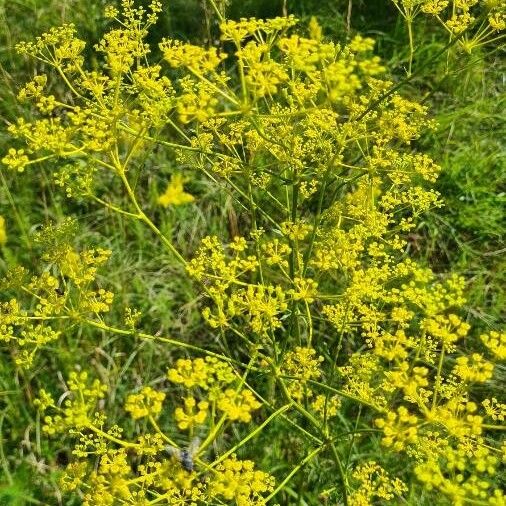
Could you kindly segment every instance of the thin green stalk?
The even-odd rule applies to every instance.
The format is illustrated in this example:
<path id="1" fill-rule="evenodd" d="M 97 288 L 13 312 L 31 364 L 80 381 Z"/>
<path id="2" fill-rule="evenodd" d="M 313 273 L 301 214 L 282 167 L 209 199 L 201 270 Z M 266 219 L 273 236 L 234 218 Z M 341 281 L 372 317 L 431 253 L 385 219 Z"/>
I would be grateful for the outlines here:
<path id="1" fill-rule="evenodd" d="M 87 428 L 94 432 L 98 435 L 125 448 L 142 448 L 142 444 L 133 443 L 119 439 L 115 437 L 92 425 L 88 425 Z"/>
<path id="2" fill-rule="evenodd" d="M 323 445 L 317 448 L 310 453 L 295 467 L 292 470 L 278 486 L 274 490 L 270 495 L 265 498 L 265 503 L 267 503 L 279 493 L 296 473 L 306 465 L 310 461 L 325 449 L 327 444 L 325 442 Z"/>
<path id="3" fill-rule="evenodd" d="M 434 409 L 436 405 L 438 393 L 441 386 L 441 376 L 443 364 L 445 353 L 445 348 L 443 343 L 438 363 L 437 371 L 432 402 L 432 409 Z"/>
<path id="4" fill-rule="evenodd" d="M 412 21 L 413 21 L 411 17 L 411 16 L 406 18 L 407 25 L 408 31 L 409 47 L 410 51 L 409 54 L 408 73 L 408 77 L 411 76 L 412 72 L 412 66 L 414 54 L 413 30 Z"/>
<path id="5" fill-rule="evenodd" d="M 2 170 L 0 170 L 0 177 L 10 205 L 12 208 L 15 219 L 22 236 L 27 247 L 30 249 L 32 248 L 32 243 L 26 230 L 25 225 L 10 191 L 6 181 Z"/>
<path id="6" fill-rule="evenodd" d="M 319 197 L 317 209 L 313 222 L 313 227 L 311 233 L 309 244 L 308 248 L 304 257 L 304 261 L 302 273 L 302 277 L 306 276 L 306 272 L 311 258 L 313 248 L 319 225 L 320 225 L 324 199 L 326 191 L 328 180 L 335 157 L 335 155 L 329 164 L 325 173 L 323 182 Z"/>
<path id="7" fill-rule="evenodd" d="M 332 439 L 329 443 L 333 453 L 335 462 L 336 462 L 339 475 L 343 486 L 342 487 L 343 498 L 344 506 L 348 506 L 348 488 L 349 486 L 346 471 L 343 465 L 339 454 Z"/>
<path id="8" fill-rule="evenodd" d="M 5 476 L 9 485 L 13 485 L 13 480 L 9 468 L 8 462 L 5 457 L 3 445 L 3 423 L 6 415 L 4 411 L 0 418 L 0 459 Z"/>
<path id="9" fill-rule="evenodd" d="M 270 415 L 263 423 L 259 425 L 251 432 L 238 443 L 226 452 L 219 457 L 219 458 L 209 465 L 210 468 L 214 467 L 224 460 L 229 456 L 237 451 L 241 447 L 253 438 L 267 426 L 270 422 L 293 406 L 292 403 L 290 403 L 283 406 Z"/>
<path id="10" fill-rule="evenodd" d="M 136 336 L 142 339 L 157 341 L 164 343 L 169 344 L 183 348 L 190 349 L 206 355 L 211 356 L 230 363 L 244 367 L 248 365 L 236 360 L 221 354 L 217 353 L 211 351 L 186 342 L 170 338 L 138 332 L 135 330 L 127 330 L 109 326 L 103 323 L 90 320 L 83 320 L 84 323 L 99 329 L 110 332 L 122 335 Z"/>

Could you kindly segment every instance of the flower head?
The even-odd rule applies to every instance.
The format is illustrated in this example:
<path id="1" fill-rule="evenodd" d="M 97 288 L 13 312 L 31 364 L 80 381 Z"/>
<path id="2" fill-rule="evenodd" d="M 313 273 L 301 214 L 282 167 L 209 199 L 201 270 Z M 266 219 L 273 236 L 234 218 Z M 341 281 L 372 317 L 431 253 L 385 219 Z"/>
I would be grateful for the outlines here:
<path id="1" fill-rule="evenodd" d="M 172 176 L 171 180 L 167 187 L 166 191 L 158 197 L 158 203 L 164 207 L 181 205 L 189 203 L 194 201 L 194 196 L 190 194 L 185 192 L 183 186 L 185 180 L 182 175 L 178 174 Z"/>

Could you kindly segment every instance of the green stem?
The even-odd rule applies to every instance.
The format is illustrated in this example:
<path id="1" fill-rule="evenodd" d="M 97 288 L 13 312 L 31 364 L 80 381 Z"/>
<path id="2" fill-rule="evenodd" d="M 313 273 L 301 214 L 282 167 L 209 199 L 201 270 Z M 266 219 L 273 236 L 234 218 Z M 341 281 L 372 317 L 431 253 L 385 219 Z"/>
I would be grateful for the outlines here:
<path id="1" fill-rule="evenodd" d="M 122 335 L 137 336 L 143 339 L 157 341 L 200 352 L 206 355 L 211 356 L 230 363 L 244 367 L 248 367 L 248 365 L 234 359 L 228 357 L 185 342 L 170 338 L 152 335 L 144 333 L 140 333 L 134 330 L 127 330 L 109 326 L 103 323 L 90 320 L 83 320 L 84 323 L 99 329 L 110 332 Z"/>
<path id="2" fill-rule="evenodd" d="M 241 447 L 254 437 L 270 423 L 273 419 L 282 414 L 289 409 L 293 404 L 289 403 L 280 408 L 273 413 L 260 425 L 256 429 L 251 432 L 232 448 L 220 456 L 219 458 L 209 465 L 210 468 L 214 467 L 224 460 L 229 456 L 237 451 Z"/>
<path id="3" fill-rule="evenodd" d="M 409 45 L 410 51 L 409 56 L 408 73 L 408 77 L 411 76 L 412 72 L 412 65 L 414 53 L 413 31 L 412 28 L 412 19 L 411 17 L 407 17 L 406 19 L 408 30 Z"/>
<path id="4" fill-rule="evenodd" d="M 434 393 L 432 401 L 432 409 L 434 409 L 436 405 L 438 392 L 440 388 L 441 384 L 441 377 L 443 362 L 444 361 L 445 349 L 444 345 L 443 343 L 439 359 L 436 377 L 434 391 Z"/>
<path id="5" fill-rule="evenodd" d="M 325 442 L 323 445 L 317 448 L 310 453 L 295 467 L 292 470 L 285 478 L 275 489 L 265 500 L 265 503 L 267 503 L 281 491 L 290 480 L 298 471 L 304 467 L 306 463 L 310 461 L 326 448 L 327 444 Z"/>

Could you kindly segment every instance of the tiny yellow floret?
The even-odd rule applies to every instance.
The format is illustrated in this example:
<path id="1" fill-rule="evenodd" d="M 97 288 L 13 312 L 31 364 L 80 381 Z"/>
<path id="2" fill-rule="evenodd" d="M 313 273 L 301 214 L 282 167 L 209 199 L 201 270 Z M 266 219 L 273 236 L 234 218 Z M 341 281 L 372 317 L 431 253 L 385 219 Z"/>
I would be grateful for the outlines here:
<path id="1" fill-rule="evenodd" d="M 183 187 L 185 180 L 182 175 L 176 174 L 178 175 L 173 175 L 170 181 L 164 194 L 160 195 L 158 199 L 158 203 L 164 207 L 181 205 L 189 203 L 194 201 L 194 196 L 190 194 L 185 192 Z"/>

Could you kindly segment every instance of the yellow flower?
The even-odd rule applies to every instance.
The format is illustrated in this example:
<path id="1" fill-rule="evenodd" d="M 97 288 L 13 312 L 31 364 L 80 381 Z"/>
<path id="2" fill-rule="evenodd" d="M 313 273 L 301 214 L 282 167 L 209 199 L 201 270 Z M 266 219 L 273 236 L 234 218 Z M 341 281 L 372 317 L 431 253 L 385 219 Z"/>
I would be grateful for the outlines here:
<path id="1" fill-rule="evenodd" d="M 491 331 L 487 334 L 480 335 L 480 338 L 489 351 L 496 356 L 498 360 L 506 360 L 506 332 Z"/>
<path id="2" fill-rule="evenodd" d="M 22 149 L 17 150 L 13 148 L 9 148 L 8 153 L 1 159 L 2 163 L 11 169 L 20 172 L 24 172 L 25 166 L 29 163 L 29 159 L 24 150 Z"/>
<path id="3" fill-rule="evenodd" d="M 503 422 L 506 418 L 506 403 L 501 403 L 495 398 L 491 399 L 485 399 L 482 403 L 482 405 L 485 409 L 486 414 L 491 417 L 495 421 L 499 421 Z"/>
<path id="4" fill-rule="evenodd" d="M 320 379 L 321 375 L 321 364 L 325 358 L 318 356 L 315 349 L 307 347 L 301 347 L 297 346 L 294 350 L 287 352 L 281 368 L 282 373 L 295 378 L 295 380 L 289 382 L 287 388 L 290 395 L 293 399 L 300 401 L 306 396 L 310 398 L 313 394 L 311 386 L 306 382 Z"/>
<path id="5" fill-rule="evenodd" d="M 174 412 L 175 418 L 178 423 L 178 427 L 183 430 L 190 429 L 197 425 L 201 425 L 206 421 L 209 404 L 207 401 L 200 401 L 199 403 L 192 397 L 188 397 L 184 399 L 184 409 L 180 407 L 176 408 Z"/>
<path id="6" fill-rule="evenodd" d="M 239 394 L 232 389 L 227 389 L 224 393 L 223 397 L 218 400 L 218 408 L 224 412 L 232 422 L 238 420 L 247 423 L 251 421 L 251 411 L 258 409 L 261 405 L 261 403 L 257 401 L 249 390 L 244 390 Z"/>
<path id="7" fill-rule="evenodd" d="M 292 296 L 294 300 L 302 300 L 308 303 L 313 303 L 317 293 L 318 283 L 312 279 L 306 278 L 295 277 L 294 281 L 295 289 L 289 291 Z"/>
<path id="8" fill-rule="evenodd" d="M 416 416 L 410 414 L 404 406 L 400 406 L 396 413 L 392 411 L 387 413 L 385 418 L 376 419 L 375 423 L 377 427 L 383 430 L 384 436 L 381 442 L 388 447 L 392 447 L 395 451 L 399 452 L 405 449 L 408 444 L 416 443 L 418 435 L 417 432 L 417 420 Z"/>
<path id="9" fill-rule="evenodd" d="M 125 406 L 125 411 L 130 412 L 132 417 L 134 420 L 148 416 L 157 416 L 161 411 L 163 402 L 165 398 L 165 393 L 159 392 L 148 386 L 146 386 L 137 394 L 130 394 L 127 398 Z"/>
<path id="10" fill-rule="evenodd" d="M 337 416 L 339 409 L 341 406 L 341 399 L 336 395 L 329 397 L 319 394 L 321 395 L 317 395 L 311 405 L 312 409 L 317 413 L 323 418 L 331 418 Z"/>
<path id="11" fill-rule="evenodd" d="M 164 59 L 174 68 L 178 68 L 182 66 L 186 67 L 190 67 L 203 74 L 214 71 L 219 65 L 226 55 L 219 55 L 216 48 L 212 48 L 206 49 L 202 47 L 181 42 L 177 40 L 163 39 L 159 46 L 164 55 Z"/>
<path id="12" fill-rule="evenodd" d="M 211 490 L 213 495 L 221 496 L 228 501 L 235 500 L 235 504 L 242 506 L 250 505 L 249 506 L 265 504 L 262 498 L 262 494 L 272 491 L 274 487 L 274 478 L 269 474 L 259 470 L 255 470 L 253 462 L 248 460 L 241 461 L 237 459 L 235 455 L 232 456 L 216 467 L 216 473 L 211 484 Z"/>
<path id="13" fill-rule="evenodd" d="M 453 370 L 454 374 L 463 380 L 469 382 L 479 382 L 477 383 L 485 382 L 492 377 L 494 369 L 493 363 L 486 361 L 479 353 L 475 353 L 468 357 L 464 356 L 456 358 L 456 364 Z"/>
<path id="14" fill-rule="evenodd" d="M 353 472 L 352 476 L 360 485 L 352 494 L 349 503 L 353 506 L 366 505 L 386 502 L 392 500 L 395 496 L 400 496 L 409 489 L 406 484 L 399 479 L 390 477 L 386 471 L 374 461 L 368 461 L 357 466 Z M 380 499 L 384 501 L 374 501 L 375 498 Z"/>
<path id="15" fill-rule="evenodd" d="M 60 480 L 60 485 L 64 491 L 72 491 L 76 489 L 82 482 L 86 475 L 87 471 L 87 463 L 83 461 L 77 461 L 69 464 L 65 470 Z"/>
<path id="16" fill-rule="evenodd" d="M 177 174 L 172 176 L 171 180 L 164 194 L 160 195 L 158 199 L 158 203 L 164 207 L 167 207 L 171 205 L 180 205 L 188 203 L 193 201 L 194 197 L 190 194 L 185 192 L 183 188 L 183 185 L 185 181 L 182 175 Z"/>
<path id="17" fill-rule="evenodd" d="M 221 388 L 222 385 L 231 383 L 235 378 L 234 372 L 230 365 L 213 357 L 206 357 L 205 359 L 197 358 L 193 360 L 187 359 L 178 359 L 176 363 L 176 367 L 168 370 L 167 377 L 170 381 L 177 384 L 181 384 L 188 389 L 199 387 L 205 390 L 209 390 L 215 387 Z"/>

